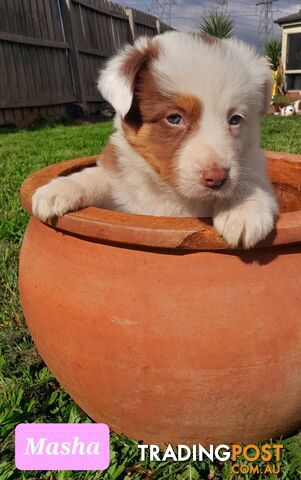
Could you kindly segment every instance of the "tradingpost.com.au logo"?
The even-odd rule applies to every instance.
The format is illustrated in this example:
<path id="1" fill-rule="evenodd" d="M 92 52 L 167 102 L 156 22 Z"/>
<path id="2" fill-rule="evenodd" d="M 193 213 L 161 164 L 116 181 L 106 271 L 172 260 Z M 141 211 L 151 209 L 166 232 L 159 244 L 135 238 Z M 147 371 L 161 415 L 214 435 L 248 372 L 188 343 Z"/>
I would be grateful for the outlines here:
<path id="1" fill-rule="evenodd" d="M 172 446 L 171 444 L 167 445 L 165 452 L 161 453 L 159 445 L 150 445 L 142 444 L 138 446 L 140 453 L 140 460 L 144 462 L 147 458 L 151 461 L 156 461 L 163 462 L 171 459 L 178 462 L 191 460 L 194 461 L 202 461 L 206 458 L 212 461 L 224 462 L 231 460 L 233 464 L 230 471 L 235 475 L 258 474 L 270 475 L 280 473 L 281 452 L 283 448 L 283 444 L 265 444 L 258 446 L 254 444 L 250 444 L 245 446 L 238 444 L 227 445 L 223 444 L 216 446 L 210 445 L 207 449 L 200 444 L 191 446 L 184 445 Z M 260 460 L 265 466 L 261 466 L 255 462 Z M 249 463 L 242 463 L 244 461 Z"/>

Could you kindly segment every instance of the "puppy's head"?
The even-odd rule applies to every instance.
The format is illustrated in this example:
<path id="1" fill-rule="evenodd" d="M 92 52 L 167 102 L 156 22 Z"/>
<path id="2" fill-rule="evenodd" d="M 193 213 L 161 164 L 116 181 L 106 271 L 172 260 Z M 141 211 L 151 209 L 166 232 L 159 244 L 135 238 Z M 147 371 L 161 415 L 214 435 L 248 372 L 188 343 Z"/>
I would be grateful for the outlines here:
<path id="1" fill-rule="evenodd" d="M 250 151 L 259 141 L 259 116 L 267 111 L 271 98 L 272 78 L 271 72 L 264 59 L 260 57 L 248 46 L 237 40 L 218 40 L 208 36 L 178 32 L 168 32 L 153 39 L 142 37 L 132 46 L 128 46 L 110 61 L 101 73 L 98 85 L 103 97 L 111 103 L 117 112 L 118 122 L 128 143 L 162 178 L 176 189 L 179 194 L 187 198 L 220 198 L 230 196 L 237 185 L 242 175 L 247 176 L 253 166 Z"/>
<path id="2" fill-rule="evenodd" d="M 284 108 L 284 116 L 291 116 L 295 114 L 295 110 L 293 105 L 289 105 L 285 107 Z"/>

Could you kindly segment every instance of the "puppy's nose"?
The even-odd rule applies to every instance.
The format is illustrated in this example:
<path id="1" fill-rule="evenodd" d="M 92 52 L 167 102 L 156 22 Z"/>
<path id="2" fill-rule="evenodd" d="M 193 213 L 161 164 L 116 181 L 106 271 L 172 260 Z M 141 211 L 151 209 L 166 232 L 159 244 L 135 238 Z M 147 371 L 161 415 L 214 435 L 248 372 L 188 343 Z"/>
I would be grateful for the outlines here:
<path id="1" fill-rule="evenodd" d="M 211 188 L 219 188 L 224 185 L 228 177 L 228 169 L 220 167 L 214 166 L 208 168 L 203 171 L 201 176 L 201 180 L 204 186 Z"/>

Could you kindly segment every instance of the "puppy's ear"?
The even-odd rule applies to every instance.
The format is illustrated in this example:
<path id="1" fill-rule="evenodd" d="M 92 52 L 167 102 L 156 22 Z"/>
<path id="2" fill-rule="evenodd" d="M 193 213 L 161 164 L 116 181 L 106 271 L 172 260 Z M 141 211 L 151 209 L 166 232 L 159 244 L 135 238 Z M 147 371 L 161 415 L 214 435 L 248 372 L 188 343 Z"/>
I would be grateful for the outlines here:
<path id="1" fill-rule="evenodd" d="M 128 45 L 124 48 L 116 55 L 108 61 L 104 69 L 100 73 L 98 84 L 98 88 L 103 97 L 109 102 L 120 115 L 123 119 L 130 109 L 132 104 L 135 84 L 135 79 L 141 67 L 143 66 L 153 50 L 152 45 L 152 40 L 147 37 L 141 37 L 135 42 L 134 46 Z"/>

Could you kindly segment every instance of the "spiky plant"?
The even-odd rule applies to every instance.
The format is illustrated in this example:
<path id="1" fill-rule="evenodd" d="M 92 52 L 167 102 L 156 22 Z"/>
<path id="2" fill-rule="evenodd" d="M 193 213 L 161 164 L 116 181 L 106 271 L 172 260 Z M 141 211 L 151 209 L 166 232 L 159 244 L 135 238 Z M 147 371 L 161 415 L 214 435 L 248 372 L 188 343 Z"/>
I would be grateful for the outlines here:
<path id="1" fill-rule="evenodd" d="M 213 11 L 206 16 L 202 18 L 200 24 L 200 28 L 201 32 L 208 34 L 215 37 L 222 38 L 227 38 L 231 37 L 234 33 L 234 23 L 227 11 Z"/>
<path id="2" fill-rule="evenodd" d="M 280 39 L 273 38 L 275 39 L 272 39 L 266 43 L 264 48 L 265 54 L 270 64 L 273 71 L 276 71 L 278 68 L 280 60 L 282 46 L 281 41 Z"/>
<path id="3" fill-rule="evenodd" d="M 300 436 L 289 439 L 285 442 L 285 446 L 287 451 L 291 471 L 296 472 L 300 475 L 301 475 L 301 449 Z"/>

